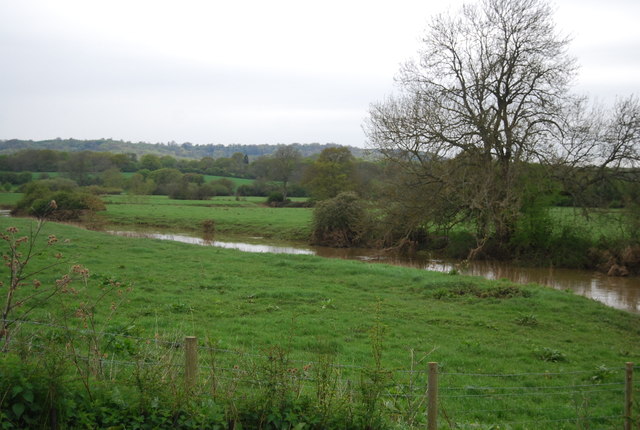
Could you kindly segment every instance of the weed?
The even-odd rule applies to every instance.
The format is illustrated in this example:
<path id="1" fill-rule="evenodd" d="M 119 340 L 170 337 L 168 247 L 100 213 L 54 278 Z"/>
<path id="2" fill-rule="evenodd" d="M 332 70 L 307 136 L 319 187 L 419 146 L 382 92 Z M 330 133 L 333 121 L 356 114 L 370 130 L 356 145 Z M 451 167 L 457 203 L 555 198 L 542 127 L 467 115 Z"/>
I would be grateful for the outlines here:
<path id="1" fill-rule="evenodd" d="M 588 381 L 595 384 L 600 384 L 604 383 L 612 378 L 616 373 L 616 369 L 611 369 L 604 365 L 600 365 L 594 370 L 593 374 L 589 375 Z"/>
<path id="2" fill-rule="evenodd" d="M 527 315 L 522 315 L 518 316 L 515 320 L 516 324 L 523 326 L 532 327 L 537 326 L 538 324 L 538 320 L 535 314 L 529 314 Z"/>
<path id="3" fill-rule="evenodd" d="M 7 281 L 0 281 L 0 287 L 6 287 L 7 291 L 0 315 L 0 342 L 4 342 L 1 349 L 6 350 L 11 337 L 10 328 L 18 321 L 27 317 L 32 311 L 48 301 L 58 293 L 66 291 L 73 279 L 70 273 L 50 284 L 44 284 L 38 278 L 51 269 L 58 267 L 62 264 L 62 254 L 56 252 L 54 260 L 44 267 L 32 268 L 32 262 L 40 257 L 57 244 L 58 240 L 55 235 L 50 235 L 45 245 L 38 244 L 39 236 L 44 225 L 44 218 L 40 218 L 35 225 L 30 225 L 29 233 L 26 237 L 19 235 L 20 230 L 14 226 L 8 227 L 5 233 L 0 234 L 0 238 L 6 243 L 7 249 L 2 251 L 2 257 L 5 266 L 9 268 Z M 54 211 L 56 202 L 51 201 L 46 212 Z"/>
<path id="4" fill-rule="evenodd" d="M 175 314 L 181 314 L 190 313 L 194 312 L 195 309 L 191 306 L 187 304 L 183 303 L 172 303 L 168 305 L 167 304 L 169 311 Z"/>
<path id="5" fill-rule="evenodd" d="M 535 354 L 540 360 L 548 362 L 562 362 L 567 360 L 565 354 L 557 350 L 546 347 L 541 348 L 536 348 L 534 351 Z"/>

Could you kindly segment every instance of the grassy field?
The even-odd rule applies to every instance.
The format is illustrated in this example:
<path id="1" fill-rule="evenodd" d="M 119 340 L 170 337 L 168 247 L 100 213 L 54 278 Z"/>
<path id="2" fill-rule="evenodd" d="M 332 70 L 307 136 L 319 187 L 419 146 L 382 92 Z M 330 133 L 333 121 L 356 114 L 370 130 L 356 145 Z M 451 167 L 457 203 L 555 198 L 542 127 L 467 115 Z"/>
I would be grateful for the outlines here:
<path id="1" fill-rule="evenodd" d="M 380 365 L 394 376 L 410 368 L 412 352 L 424 369 L 428 360 L 440 363 L 442 407 L 456 428 L 486 428 L 503 423 L 513 423 L 508 428 L 552 429 L 575 428 L 590 424 L 594 428 L 620 428 L 620 417 L 623 400 L 620 386 L 623 363 L 640 361 L 640 318 L 572 294 L 532 285 L 524 286 L 384 265 L 304 256 L 256 254 L 147 239 L 129 239 L 52 223 L 46 225 L 44 235 L 54 234 L 60 239 L 56 247 L 67 259 L 62 269 L 80 262 L 91 272 L 88 295 L 98 295 L 100 279 L 112 278 L 134 287 L 109 323 L 102 321 L 110 313 L 108 301 L 95 308 L 96 319 L 104 332 L 123 331 L 140 338 L 192 335 L 213 339 L 217 348 L 259 355 L 277 345 L 285 347 L 291 359 L 314 363 L 322 354 L 345 366 L 375 367 L 376 347 L 381 351 Z M 180 209 L 156 203 L 151 210 L 143 204 L 131 206 L 150 219 L 155 211 L 170 217 Z M 193 204 L 193 222 L 212 217 L 207 213 L 226 206 L 204 207 Z M 0 224 L 2 231 L 15 224 L 25 233 L 32 220 L 2 218 Z M 109 210 L 124 218 L 136 215 L 128 205 L 109 204 Z M 43 321 L 57 312 L 54 305 L 40 307 L 31 317 Z M 52 283 L 61 273 L 38 277 L 44 283 Z M 531 389 L 516 398 L 514 388 Z M 36 264 L 47 265 L 53 257 L 45 257 Z M 571 392 L 565 397 L 556 397 L 557 392 Z M 255 219 L 266 216 L 261 207 Z M 545 396 L 541 387 L 551 387 Z M 116 212 L 119 206 L 130 212 Z"/>
<path id="2" fill-rule="evenodd" d="M 107 222 L 125 227 L 138 228 L 175 229 L 186 232 L 200 232 L 203 220 L 215 220 L 217 232 L 224 235 L 247 236 L 258 236 L 282 240 L 304 241 L 308 240 L 313 209 L 305 208 L 271 208 L 264 205 L 265 197 L 244 197 L 237 201 L 235 197 L 214 197 L 208 200 L 174 200 L 164 196 L 145 196 L 109 195 L 103 197 L 108 209 L 101 214 Z M 580 234 L 594 242 L 601 240 L 614 240 L 625 237 L 629 233 L 621 228 L 623 212 L 617 209 L 592 211 L 587 217 L 581 210 L 565 207 L 557 207 L 549 210 L 555 231 L 566 226 L 579 230 Z M 11 207 L 23 196 L 18 193 L 0 193 L 0 207 Z M 301 201 L 305 198 L 293 198 L 292 201 Z M 458 226 L 455 230 L 464 229 L 464 226 Z"/>
<path id="3" fill-rule="evenodd" d="M 265 206 L 265 197 L 245 197 L 238 200 L 234 197 L 215 197 L 208 200 L 173 200 L 165 196 L 144 196 L 111 195 L 103 197 L 108 210 L 99 213 L 99 219 L 92 221 L 103 225 L 110 224 L 110 228 L 170 230 L 176 232 L 199 233 L 203 232 L 203 221 L 214 220 L 217 237 L 241 237 L 258 236 L 283 241 L 297 241 L 307 242 L 310 234 L 312 209 L 306 208 L 276 208 Z M 11 208 L 21 199 L 22 193 L 0 193 L 0 207 Z M 306 199 L 293 197 L 292 201 L 301 201 Z"/>
<path id="4" fill-rule="evenodd" d="M 22 197 L 22 193 L 0 193 L 0 207 L 5 208 L 10 208 L 14 206 Z"/>
<path id="5" fill-rule="evenodd" d="M 257 236 L 286 240 L 307 241 L 310 234 L 312 210 L 307 208 L 275 208 L 264 206 L 264 197 L 249 197 L 238 200 L 233 197 L 215 197 L 209 200 L 172 200 L 165 196 L 109 196 L 105 198 L 108 210 L 102 213 L 109 223 L 124 227 L 172 229 L 175 231 L 202 232 L 202 224 L 206 219 L 215 221 L 216 233 L 224 235 Z"/>
<path id="6" fill-rule="evenodd" d="M 209 182 L 218 180 L 222 179 L 226 179 L 232 181 L 236 187 L 242 185 L 251 185 L 254 181 L 254 179 L 238 178 L 232 177 L 228 177 L 209 175 L 203 175 L 205 182 Z M 129 178 L 138 172 L 123 172 L 122 174 L 125 178 Z"/>

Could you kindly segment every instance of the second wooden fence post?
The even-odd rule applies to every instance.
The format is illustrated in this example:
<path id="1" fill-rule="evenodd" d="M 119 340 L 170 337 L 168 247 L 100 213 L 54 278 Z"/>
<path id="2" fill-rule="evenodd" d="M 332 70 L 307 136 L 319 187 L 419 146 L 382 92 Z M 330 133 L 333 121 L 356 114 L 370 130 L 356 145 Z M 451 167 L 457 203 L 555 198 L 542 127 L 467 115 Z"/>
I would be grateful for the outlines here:
<path id="1" fill-rule="evenodd" d="M 197 358 L 197 338 L 194 336 L 185 336 L 185 384 L 187 392 L 190 392 L 193 388 L 195 384 L 197 376 L 198 359 Z"/>
<path id="2" fill-rule="evenodd" d="M 633 372 L 634 364 L 630 362 L 626 362 L 625 383 L 625 402 L 624 413 L 625 415 L 624 430 L 631 430 L 633 421 L 632 417 L 633 393 Z"/>
<path id="3" fill-rule="evenodd" d="M 428 399 L 428 405 L 427 416 L 428 430 L 437 430 L 437 408 L 438 386 L 438 364 L 434 362 L 429 362 L 428 385 L 428 389 L 427 393 Z"/>

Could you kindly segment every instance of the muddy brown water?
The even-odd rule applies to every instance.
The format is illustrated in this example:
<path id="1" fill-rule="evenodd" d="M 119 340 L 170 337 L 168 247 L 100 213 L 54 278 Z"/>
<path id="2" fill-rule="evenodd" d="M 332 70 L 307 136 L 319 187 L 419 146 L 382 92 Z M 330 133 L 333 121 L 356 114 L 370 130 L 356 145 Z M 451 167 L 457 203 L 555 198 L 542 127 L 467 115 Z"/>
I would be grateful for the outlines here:
<path id="1" fill-rule="evenodd" d="M 137 232 L 108 231 L 112 234 L 139 238 L 144 237 L 240 250 L 246 252 L 316 255 L 327 258 L 353 259 L 368 262 L 379 262 L 447 273 L 453 270 L 466 275 L 480 276 L 489 279 L 505 279 L 524 284 L 535 283 L 563 290 L 570 290 L 580 295 L 594 299 L 615 308 L 640 314 L 640 277 L 610 277 L 594 271 L 550 268 L 538 268 L 518 267 L 504 262 L 484 261 L 463 262 L 450 260 L 433 259 L 426 257 L 411 257 L 383 254 L 376 250 L 351 248 L 347 249 L 322 247 L 299 247 L 277 246 L 261 243 L 263 238 L 251 238 L 255 243 L 230 242 L 204 239 L 181 234 L 172 234 Z"/>

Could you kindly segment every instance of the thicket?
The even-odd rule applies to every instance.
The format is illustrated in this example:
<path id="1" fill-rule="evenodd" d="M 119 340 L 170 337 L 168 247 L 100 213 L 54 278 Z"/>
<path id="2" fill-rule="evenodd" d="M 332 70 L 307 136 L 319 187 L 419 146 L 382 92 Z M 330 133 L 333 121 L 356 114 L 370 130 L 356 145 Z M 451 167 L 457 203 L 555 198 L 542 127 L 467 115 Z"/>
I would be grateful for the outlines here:
<path id="1" fill-rule="evenodd" d="M 58 178 L 46 180 L 34 181 L 27 184 L 22 188 L 23 196 L 12 211 L 13 215 L 26 215 L 41 218 L 46 216 L 50 219 L 62 221 L 71 220 L 78 220 L 88 213 L 105 210 L 105 205 L 99 197 L 86 189 L 82 189 L 73 181 L 67 179 Z"/>
<path id="2" fill-rule="evenodd" d="M 369 220 L 364 204 L 355 192 L 345 192 L 337 195 L 336 197 L 318 202 L 315 206 L 313 215 L 312 238 L 312 243 L 320 245 L 338 247 L 350 247 L 366 244 L 371 238 L 368 232 L 370 227 Z"/>

